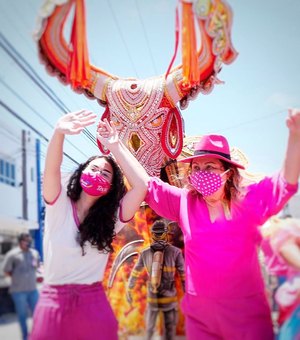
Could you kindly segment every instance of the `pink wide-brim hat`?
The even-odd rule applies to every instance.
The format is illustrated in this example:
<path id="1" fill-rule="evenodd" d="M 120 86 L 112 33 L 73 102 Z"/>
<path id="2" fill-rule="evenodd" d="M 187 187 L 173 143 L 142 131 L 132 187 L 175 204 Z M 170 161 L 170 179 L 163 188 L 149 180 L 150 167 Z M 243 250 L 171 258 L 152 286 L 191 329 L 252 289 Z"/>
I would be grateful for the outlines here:
<path id="1" fill-rule="evenodd" d="M 196 158 L 210 157 L 219 159 L 231 164 L 241 169 L 246 169 L 243 165 L 237 163 L 231 160 L 230 150 L 227 139 L 221 135 L 204 135 L 200 140 L 195 146 L 194 151 L 194 155 L 183 159 L 179 160 L 179 162 L 188 163 L 192 160 Z"/>

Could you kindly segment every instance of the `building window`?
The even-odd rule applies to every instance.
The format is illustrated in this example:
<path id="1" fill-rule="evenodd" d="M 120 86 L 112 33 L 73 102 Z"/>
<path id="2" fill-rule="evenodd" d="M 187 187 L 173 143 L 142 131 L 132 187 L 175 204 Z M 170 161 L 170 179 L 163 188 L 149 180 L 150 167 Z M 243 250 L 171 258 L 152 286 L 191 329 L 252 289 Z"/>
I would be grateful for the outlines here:
<path id="1" fill-rule="evenodd" d="M 15 164 L 11 162 L 6 160 L 0 159 L 0 182 L 12 186 L 16 186 L 15 169 Z"/>

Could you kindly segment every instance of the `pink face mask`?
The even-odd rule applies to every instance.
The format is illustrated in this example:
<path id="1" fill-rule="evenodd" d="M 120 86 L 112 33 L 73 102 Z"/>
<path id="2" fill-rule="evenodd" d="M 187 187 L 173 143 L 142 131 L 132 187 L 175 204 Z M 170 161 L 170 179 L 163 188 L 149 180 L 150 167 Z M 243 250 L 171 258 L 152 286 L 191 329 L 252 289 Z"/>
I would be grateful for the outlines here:
<path id="1" fill-rule="evenodd" d="M 230 170 L 228 168 L 228 170 L 224 172 L 220 175 L 213 172 L 205 171 L 202 170 L 194 172 L 189 176 L 189 180 L 192 186 L 201 194 L 205 197 L 209 196 L 216 192 L 221 186 L 224 182 L 222 182 L 222 176 Z"/>
<path id="2" fill-rule="evenodd" d="M 98 196 L 100 197 L 106 195 L 109 190 L 111 185 L 101 174 L 95 173 L 97 174 L 86 173 L 82 172 L 80 179 L 80 183 L 83 190 L 83 191 L 89 195 L 94 196 Z"/>

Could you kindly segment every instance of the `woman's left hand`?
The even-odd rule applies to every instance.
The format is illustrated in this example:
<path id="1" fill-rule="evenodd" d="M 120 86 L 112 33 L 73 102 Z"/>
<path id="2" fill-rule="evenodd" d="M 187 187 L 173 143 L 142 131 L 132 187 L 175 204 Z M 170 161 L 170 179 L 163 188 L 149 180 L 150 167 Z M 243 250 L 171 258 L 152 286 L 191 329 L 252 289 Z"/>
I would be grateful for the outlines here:
<path id="1" fill-rule="evenodd" d="M 118 144 L 119 140 L 118 133 L 115 126 L 111 120 L 110 124 L 107 119 L 104 119 L 104 121 L 100 121 L 97 128 L 97 138 L 103 145 L 109 149 L 110 149 L 110 146 L 114 144 Z"/>

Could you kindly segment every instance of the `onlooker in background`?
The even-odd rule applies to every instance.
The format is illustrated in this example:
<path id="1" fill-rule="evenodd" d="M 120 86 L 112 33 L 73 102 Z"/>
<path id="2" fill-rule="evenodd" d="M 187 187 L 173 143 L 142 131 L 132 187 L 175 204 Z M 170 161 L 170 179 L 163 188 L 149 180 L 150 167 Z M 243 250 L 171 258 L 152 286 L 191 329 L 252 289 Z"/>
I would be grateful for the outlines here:
<path id="1" fill-rule="evenodd" d="M 27 320 L 28 312 L 28 308 L 32 314 L 33 313 L 39 296 L 37 288 L 36 275 L 36 271 L 39 265 L 40 258 L 38 252 L 34 249 L 30 248 L 32 241 L 32 239 L 29 233 L 21 233 L 18 238 L 19 245 L 8 252 L 5 257 L 3 266 L 5 274 L 11 277 L 11 282 L 10 291 L 15 307 L 21 329 L 23 340 L 27 340 L 28 334 Z"/>

